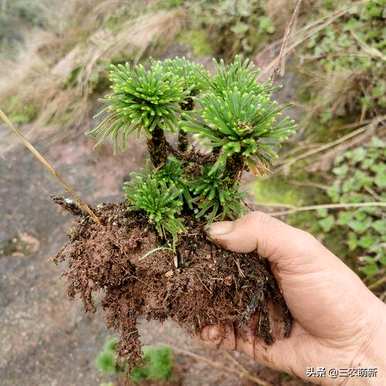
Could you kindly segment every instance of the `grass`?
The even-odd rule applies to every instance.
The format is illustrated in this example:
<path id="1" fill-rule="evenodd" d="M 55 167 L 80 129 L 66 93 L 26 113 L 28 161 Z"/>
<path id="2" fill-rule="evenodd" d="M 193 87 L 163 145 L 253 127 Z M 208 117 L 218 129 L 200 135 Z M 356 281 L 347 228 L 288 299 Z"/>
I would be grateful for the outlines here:
<path id="1" fill-rule="evenodd" d="M 8 99 L 4 101 L 4 110 L 14 124 L 19 125 L 29 123 L 33 121 L 37 116 L 38 112 L 36 107 L 34 104 L 23 101 L 17 96 L 13 96 L 8 98 Z"/>
<path id="2" fill-rule="evenodd" d="M 52 34 L 40 31 L 25 37 L 25 49 L 14 59 L 3 59 L 0 68 L 4 68 L 4 73 L 0 72 L 0 103 L 15 121 L 21 124 L 36 119 L 39 126 L 48 124 L 52 125 L 69 126 L 75 122 L 79 123 L 91 114 L 99 94 L 105 91 L 107 75 L 106 70 L 110 63 L 118 63 L 126 61 L 139 61 L 145 54 L 156 53 L 159 46 L 165 47 L 180 30 L 184 15 L 179 10 L 155 11 L 146 6 L 143 2 L 138 2 L 135 12 L 129 13 L 127 2 L 119 0 L 113 3 L 102 0 L 92 3 L 85 3 L 78 0 L 73 0 L 68 4 L 67 15 L 61 29 Z M 19 105 L 24 106 L 21 112 L 18 106 L 6 108 L 10 101 L 17 101 Z M 14 76 L 10 78 L 5 70 L 9 66 L 13 67 Z M 104 27 L 109 23 L 114 25 L 114 29 Z M 33 106 L 33 110 L 26 110 L 26 106 Z"/>
<path id="3" fill-rule="evenodd" d="M 280 177 L 259 177 L 253 185 L 255 195 L 255 199 L 257 204 L 267 205 L 271 205 L 296 206 L 301 206 L 304 201 L 304 193 L 298 189 L 291 185 Z"/>
<path id="4" fill-rule="evenodd" d="M 210 43 L 208 33 L 204 30 L 192 30 L 182 31 L 178 38 L 179 41 L 184 44 L 191 48 L 193 55 L 197 57 L 208 56 L 212 56 L 214 51 Z"/>
<path id="5" fill-rule="evenodd" d="M 308 113 L 307 122 L 311 120 L 325 124 L 330 124 L 332 120 L 339 118 L 346 119 L 352 122 L 372 118 L 386 113 L 386 68 L 385 64 L 386 56 L 386 48 L 383 37 L 385 21 L 383 11 L 385 4 L 383 0 L 370 0 L 363 2 L 341 2 L 335 4 L 323 1 L 324 6 L 315 9 L 316 18 L 329 13 L 336 11 L 337 7 L 350 6 L 350 11 L 308 39 L 299 51 L 301 71 L 305 74 L 306 85 L 309 95 L 309 101 L 306 105 Z"/>

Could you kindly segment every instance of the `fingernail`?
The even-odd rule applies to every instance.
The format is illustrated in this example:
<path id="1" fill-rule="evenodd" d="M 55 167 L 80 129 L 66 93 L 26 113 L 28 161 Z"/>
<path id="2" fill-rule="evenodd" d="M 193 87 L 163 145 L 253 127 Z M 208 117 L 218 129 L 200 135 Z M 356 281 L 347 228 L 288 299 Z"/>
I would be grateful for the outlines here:
<path id="1" fill-rule="evenodd" d="M 221 221 L 223 222 L 219 222 L 211 224 L 206 230 L 206 231 L 209 236 L 209 237 L 216 238 L 216 237 L 225 235 L 231 232 L 233 232 L 232 231 L 234 227 L 234 223 L 231 221 Z"/>

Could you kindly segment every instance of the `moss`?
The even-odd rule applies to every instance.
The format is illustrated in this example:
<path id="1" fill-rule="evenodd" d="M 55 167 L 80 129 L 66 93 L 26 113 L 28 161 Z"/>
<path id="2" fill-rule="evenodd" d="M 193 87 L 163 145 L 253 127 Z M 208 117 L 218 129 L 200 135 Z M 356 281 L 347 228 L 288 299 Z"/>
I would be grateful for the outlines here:
<path id="1" fill-rule="evenodd" d="M 4 106 L 4 110 L 5 112 L 13 123 L 18 125 L 32 122 L 37 116 L 38 110 L 36 106 L 30 102 L 25 101 L 17 96 L 12 96 L 5 101 Z"/>
<path id="2" fill-rule="evenodd" d="M 256 202 L 258 204 L 280 204 L 298 206 L 303 204 L 304 199 L 302 191 L 291 186 L 288 182 L 284 181 L 282 177 L 259 177 L 254 184 L 254 190 Z"/>
<path id="3" fill-rule="evenodd" d="M 213 55 L 213 49 L 209 41 L 208 33 L 204 30 L 187 30 L 189 31 L 182 32 L 178 38 L 179 42 L 189 46 L 192 50 L 195 56 L 208 56 Z"/>
<path id="4" fill-rule="evenodd" d="M 130 378 L 134 383 L 138 383 L 145 380 L 158 381 L 167 381 L 171 377 L 173 369 L 173 353 L 170 347 L 164 346 L 147 346 L 143 348 L 144 358 L 144 365 L 133 369 L 130 374 Z"/>
<path id="5" fill-rule="evenodd" d="M 183 5 L 184 4 L 184 0 L 161 0 L 157 3 L 157 7 L 158 7 L 162 9 L 171 9 L 179 7 Z"/>

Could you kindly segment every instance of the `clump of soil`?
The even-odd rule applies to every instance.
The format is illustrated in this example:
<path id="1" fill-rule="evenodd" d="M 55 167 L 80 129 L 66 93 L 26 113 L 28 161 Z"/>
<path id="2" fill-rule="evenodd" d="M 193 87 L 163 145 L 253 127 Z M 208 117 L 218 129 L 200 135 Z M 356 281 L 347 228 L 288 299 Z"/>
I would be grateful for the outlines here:
<path id="1" fill-rule="evenodd" d="M 174 251 L 162 244 L 153 227 L 141 212 L 129 212 L 124 204 L 102 204 L 95 211 L 103 225 L 99 225 L 76 212 L 78 217 L 69 234 L 69 242 L 55 257 L 56 262 L 66 261 L 67 267 L 64 274 L 68 282 L 68 296 L 73 297 L 79 296 L 83 301 L 86 312 L 94 312 L 96 308 L 93 293 L 102 292 L 103 296 L 101 303 L 106 315 L 107 325 L 120 333 L 119 354 L 128 359 L 130 368 L 141 360 L 141 344 L 136 322 L 141 317 L 163 321 L 169 317 L 193 334 L 200 331 L 204 326 L 214 324 L 231 325 L 239 329 L 250 323 L 252 315 L 254 333 L 268 344 L 273 344 L 275 337 L 272 331 L 272 306 L 278 309 L 285 337 L 290 334 L 292 320 L 289 311 L 274 279 L 267 261 L 256 254 L 239 254 L 223 250 L 208 240 L 201 224 L 192 220 L 187 226 L 187 230 Z"/>

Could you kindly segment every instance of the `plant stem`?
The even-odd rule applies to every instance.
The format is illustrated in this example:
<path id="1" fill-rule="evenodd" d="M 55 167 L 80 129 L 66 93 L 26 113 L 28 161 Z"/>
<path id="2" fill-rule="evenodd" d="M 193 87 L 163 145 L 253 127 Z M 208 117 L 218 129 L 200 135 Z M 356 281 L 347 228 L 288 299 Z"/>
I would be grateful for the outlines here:
<path id="1" fill-rule="evenodd" d="M 371 290 L 374 290 L 381 286 L 385 283 L 386 283 L 386 276 L 383 277 L 376 281 L 372 284 L 371 284 L 367 287 Z"/>
<path id="2" fill-rule="evenodd" d="M 365 202 L 361 203 L 352 203 L 330 204 L 315 205 L 299 207 L 294 207 L 290 209 L 278 212 L 268 213 L 272 216 L 277 216 L 286 215 L 294 213 L 306 211 L 310 211 L 322 209 L 345 209 L 352 208 L 375 207 L 386 207 L 386 202 Z M 258 204 L 260 205 L 270 207 L 271 205 Z"/>
<path id="3" fill-rule="evenodd" d="M 185 131 L 180 130 L 178 134 L 178 150 L 182 152 L 185 152 L 188 148 L 189 143 L 188 139 L 188 135 Z M 193 99 L 190 95 L 186 100 L 181 103 L 180 106 L 183 111 L 192 111 L 194 107 L 194 103 Z"/>
<path id="4" fill-rule="evenodd" d="M 180 130 L 178 134 L 178 150 L 181 152 L 185 152 L 188 148 L 189 141 L 188 140 L 188 134 L 185 132 L 181 130 Z"/>
<path id="5" fill-rule="evenodd" d="M 151 161 L 153 165 L 157 168 L 164 165 L 163 164 L 167 161 L 170 146 L 169 145 L 162 129 L 158 127 L 155 127 L 152 133 L 152 136 L 148 139 L 147 144 L 148 149 L 150 156 Z"/>
<path id="6" fill-rule="evenodd" d="M 225 177 L 228 177 L 231 181 L 231 185 L 233 185 L 237 182 L 240 181 L 242 173 L 244 169 L 244 162 L 243 158 L 241 154 L 236 153 L 227 159 L 227 160 L 225 168 Z"/>
<path id="7" fill-rule="evenodd" d="M 19 129 L 15 127 L 5 114 L 0 109 L 0 118 L 9 128 L 12 131 L 16 134 L 23 144 L 32 154 L 48 171 L 59 183 L 64 189 L 74 200 L 78 208 L 89 215 L 95 223 L 100 224 L 102 223 L 95 213 L 87 203 L 82 200 L 75 190 L 49 162 L 28 140 Z"/>

